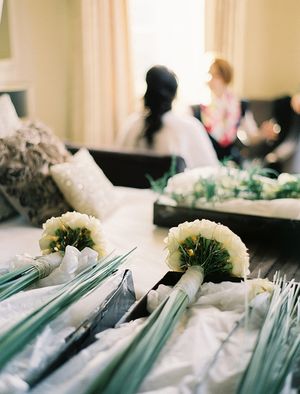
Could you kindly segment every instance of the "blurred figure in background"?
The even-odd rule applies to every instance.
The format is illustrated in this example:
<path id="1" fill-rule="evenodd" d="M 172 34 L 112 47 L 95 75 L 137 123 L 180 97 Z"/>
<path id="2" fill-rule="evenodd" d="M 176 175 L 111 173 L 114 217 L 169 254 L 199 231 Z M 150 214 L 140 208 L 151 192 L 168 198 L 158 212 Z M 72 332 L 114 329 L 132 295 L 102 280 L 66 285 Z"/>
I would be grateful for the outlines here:
<path id="1" fill-rule="evenodd" d="M 300 113 L 300 93 L 296 93 L 298 94 L 294 94 L 291 99 L 291 106 L 295 113 L 299 115 Z"/>
<path id="2" fill-rule="evenodd" d="M 247 146 L 254 146 L 266 143 L 267 145 L 272 144 L 277 140 L 280 130 L 280 126 L 276 123 L 275 119 L 271 119 L 264 121 L 259 128 L 245 100 L 241 101 L 230 89 L 230 85 L 233 79 L 233 69 L 227 60 L 219 57 L 213 57 L 210 62 L 208 74 L 209 78 L 207 82 L 210 92 L 211 97 L 208 105 L 203 104 L 191 106 L 192 110 L 195 117 L 201 120 L 210 136 L 218 156 L 219 160 L 229 157 L 241 165 L 244 159 L 241 143 Z"/>
<path id="3" fill-rule="evenodd" d="M 178 155 L 184 158 L 188 167 L 192 168 L 200 166 L 218 166 L 219 164 L 216 153 L 208 136 L 201 123 L 196 119 L 189 115 L 177 115 L 172 110 L 172 104 L 175 99 L 178 85 L 176 75 L 166 67 L 157 65 L 151 68 L 146 75 L 146 80 L 147 88 L 144 97 L 144 109 L 143 113 L 136 113 L 130 116 L 121 135 L 122 139 L 120 145 L 124 148 L 135 148 L 151 150 L 163 154 L 171 154 Z"/>
<path id="4" fill-rule="evenodd" d="M 208 73 L 209 75 L 208 85 L 211 93 L 210 103 L 207 105 L 200 104 L 200 114 L 201 120 L 211 138 L 214 147 L 220 160 L 226 157 L 232 156 L 232 148 L 237 136 L 237 130 L 241 115 L 241 108 L 239 99 L 237 98 L 229 88 L 229 86 L 233 78 L 233 70 L 230 64 L 225 59 L 219 58 L 215 58 L 211 61 Z"/>

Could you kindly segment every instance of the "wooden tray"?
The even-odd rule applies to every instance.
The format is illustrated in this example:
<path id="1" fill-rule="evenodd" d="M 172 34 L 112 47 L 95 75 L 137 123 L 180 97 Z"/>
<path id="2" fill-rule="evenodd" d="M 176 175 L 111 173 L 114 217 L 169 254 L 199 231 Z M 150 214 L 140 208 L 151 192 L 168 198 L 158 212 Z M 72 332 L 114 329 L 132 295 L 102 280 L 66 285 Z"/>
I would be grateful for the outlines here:
<path id="1" fill-rule="evenodd" d="M 300 220 L 295 220 L 278 218 L 274 218 L 236 213 L 223 212 L 211 210 L 178 206 L 169 206 L 156 201 L 154 204 L 154 208 L 153 223 L 158 226 L 170 228 L 176 226 L 185 221 L 192 221 L 198 219 L 208 219 L 225 225 L 240 236 L 269 238 L 278 237 L 285 238 L 289 237 L 298 238 L 300 235 Z"/>

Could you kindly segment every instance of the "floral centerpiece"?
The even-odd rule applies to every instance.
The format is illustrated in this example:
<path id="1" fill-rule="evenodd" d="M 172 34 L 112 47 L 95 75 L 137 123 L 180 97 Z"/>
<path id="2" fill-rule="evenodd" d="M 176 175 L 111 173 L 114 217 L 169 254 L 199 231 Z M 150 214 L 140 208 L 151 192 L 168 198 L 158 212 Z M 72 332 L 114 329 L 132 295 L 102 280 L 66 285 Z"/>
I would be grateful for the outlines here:
<path id="1" fill-rule="evenodd" d="M 173 226 L 185 220 L 191 220 L 202 217 L 210 220 L 221 221 L 230 226 L 236 231 L 242 231 L 247 234 L 253 232 L 262 224 L 266 226 L 276 225 L 275 231 L 284 232 L 290 228 L 292 219 L 294 226 L 300 229 L 300 174 L 293 175 L 285 173 L 280 174 L 277 178 L 270 178 L 271 170 L 254 168 L 243 170 L 226 166 L 222 166 L 219 168 L 205 167 L 192 169 L 175 175 L 169 179 L 167 185 L 154 204 L 154 224 L 165 226 Z M 245 228 L 239 225 L 245 218 L 245 214 L 250 221 Z M 266 218 L 271 218 L 271 221 Z"/>
<path id="2" fill-rule="evenodd" d="M 178 203 L 192 206 L 196 206 L 204 202 L 221 202 L 233 199 L 258 200 L 270 200 L 284 198 L 300 198 L 300 174 L 294 175 L 283 173 L 276 178 L 269 178 L 270 170 L 257 168 L 255 167 L 248 170 L 242 170 L 225 166 L 220 167 L 220 169 L 210 168 L 200 168 L 184 172 L 176 175 L 169 179 L 167 186 L 163 192 L 172 198 Z"/>

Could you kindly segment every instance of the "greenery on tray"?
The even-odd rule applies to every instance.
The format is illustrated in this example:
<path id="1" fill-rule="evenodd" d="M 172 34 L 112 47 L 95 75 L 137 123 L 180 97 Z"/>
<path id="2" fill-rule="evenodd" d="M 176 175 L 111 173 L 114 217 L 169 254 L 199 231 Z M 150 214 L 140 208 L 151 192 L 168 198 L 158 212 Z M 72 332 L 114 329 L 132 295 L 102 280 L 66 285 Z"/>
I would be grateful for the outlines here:
<path id="1" fill-rule="evenodd" d="M 155 180 L 154 181 L 153 177 L 148 174 L 146 174 L 146 178 L 147 178 L 150 184 L 151 189 L 156 192 L 160 194 L 163 193 L 164 190 L 167 185 L 168 179 L 175 175 L 176 173 L 176 156 L 172 156 L 170 168 L 163 176 Z"/>
<path id="2" fill-rule="evenodd" d="M 169 196 L 178 203 L 183 203 L 190 206 L 195 206 L 199 200 L 202 202 L 222 202 L 228 200 L 239 198 L 249 200 L 267 200 L 287 198 L 300 198 L 300 174 L 294 175 L 283 173 L 274 179 L 275 172 L 270 169 L 263 169 L 259 167 L 254 167 L 244 170 L 230 167 L 223 165 L 220 169 L 206 168 L 187 171 L 184 173 L 176 175 L 170 179 L 167 186 L 164 191 L 164 194 Z"/>

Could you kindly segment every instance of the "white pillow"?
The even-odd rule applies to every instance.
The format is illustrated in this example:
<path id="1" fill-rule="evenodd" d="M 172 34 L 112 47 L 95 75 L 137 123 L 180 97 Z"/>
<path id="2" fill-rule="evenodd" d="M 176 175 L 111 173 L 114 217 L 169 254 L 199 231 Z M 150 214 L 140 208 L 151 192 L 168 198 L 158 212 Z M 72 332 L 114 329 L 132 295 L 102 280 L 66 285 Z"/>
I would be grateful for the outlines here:
<path id="1" fill-rule="evenodd" d="M 66 200 L 76 211 L 97 217 L 97 218 L 102 219 L 110 213 L 115 207 L 117 201 L 113 185 L 96 163 L 86 148 L 82 148 L 70 159 L 64 163 L 54 165 L 50 167 L 50 171 L 53 178 Z"/>
<path id="2" fill-rule="evenodd" d="M 8 94 L 0 95 L 0 138 L 5 138 L 13 134 L 17 130 L 21 128 L 22 124 L 17 114 L 14 106 L 9 95 Z"/>

